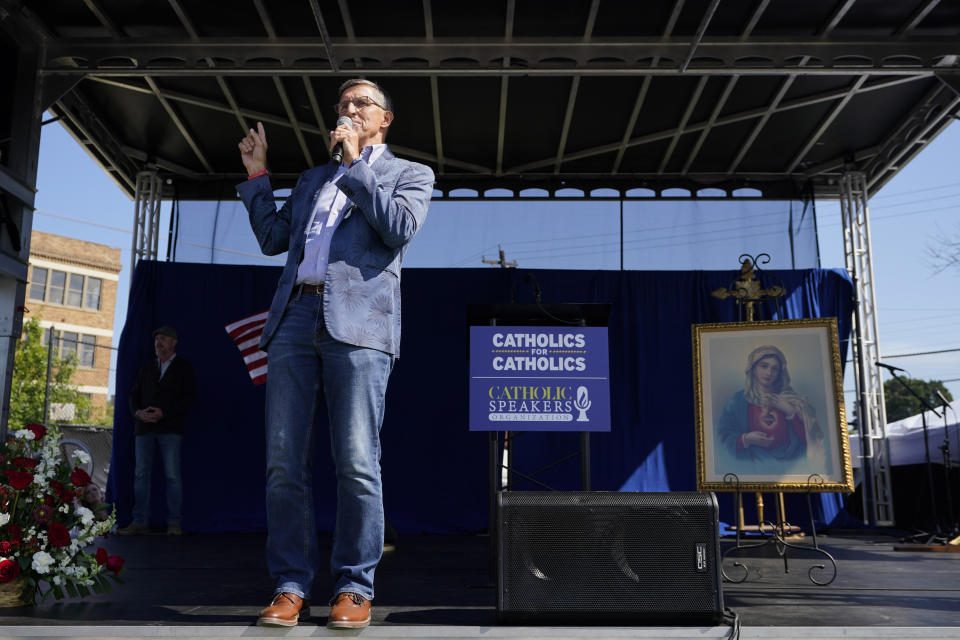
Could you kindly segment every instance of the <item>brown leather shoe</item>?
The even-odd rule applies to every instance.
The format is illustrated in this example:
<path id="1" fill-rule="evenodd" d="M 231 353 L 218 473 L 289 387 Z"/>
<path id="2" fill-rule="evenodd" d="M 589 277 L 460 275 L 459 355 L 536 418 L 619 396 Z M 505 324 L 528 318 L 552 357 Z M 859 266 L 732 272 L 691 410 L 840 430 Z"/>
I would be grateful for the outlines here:
<path id="1" fill-rule="evenodd" d="M 332 607 L 327 624 L 327 628 L 356 628 L 369 626 L 371 619 L 371 602 L 359 594 L 348 592 L 344 592 L 337 595 L 332 602 Z"/>
<path id="2" fill-rule="evenodd" d="M 309 615 L 309 609 L 304 607 L 304 603 L 301 598 L 291 593 L 277 593 L 273 599 L 270 606 L 260 611 L 257 622 L 258 626 L 273 626 L 292 627 L 296 626 L 301 612 L 305 617 Z"/>

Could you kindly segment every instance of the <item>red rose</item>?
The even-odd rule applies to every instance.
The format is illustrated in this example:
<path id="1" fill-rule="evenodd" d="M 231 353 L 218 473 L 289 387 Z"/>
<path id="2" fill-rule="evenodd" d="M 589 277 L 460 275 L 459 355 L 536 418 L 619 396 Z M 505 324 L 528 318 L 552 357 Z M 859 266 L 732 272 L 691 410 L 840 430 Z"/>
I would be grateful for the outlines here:
<path id="1" fill-rule="evenodd" d="M 22 537 L 22 530 L 21 526 L 13 523 L 7 524 L 7 532 L 12 542 L 19 543 Z"/>
<path id="2" fill-rule="evenodd" d="M 65 489 L 62 483 L 56 481 L 50 482 L 50 487 L 59 499 L 62 502 L 66 502 L 73 498 L 70 491 Z"/>
<path id="3" fill-rule="evenodd" d="M 70 543 L 70 537 L 68 529 L 63 524 L 53 521 L 50 525 L 48 532 L 48 539 L 51 545 L 55 547 L 63 547 Z"/>
<path id="4" fill-rule="evenodd" d="M 70 481 L 77 487 L 84 487 L 90 483 L 91 479 L 86 471 L 77 467 L 76 467 L 70 475 Z"/>
<path id="5" fill-rule="evenodd" d="M 24 471 L 11 471 L 13 470 L 7 472 L 7 477 L 10 485 L 16 490 L 22 490 L 29 486 L 33 482 L 34 474 Z"/>
<path id="6" fill-rule="evenodd" d="M 29 430 L 35 435 L 35 440 L 39 440 L 43 438 L 46 434 L 46 429 L 44 425 L 40 424 L 30 424 L 25 427 Z"/>
<path id="7" fill-rule="evenodd" d="M 123 558 L 119 556 L 109 556 L 106 562 L 107 569 L 111 571 L 117 576 L 123 568 L 124 562 Z"/>
<path id="8" fill-rule="evenodd" d="M 0 555 L 9 555 L 12 550 L 12 546 L 11 542 L 7 541 L 0 541 Z"/>
<path id="9" fill-rule="evenodd" d="M 16 457 L 11 460 L 11 463 L 16 466 L 23 468 L 31 469 L 36 467 L 38 463 L 37 461 L 31 458 L 20 456 L 21 457 Z"/>
<path id="10" fill-rule="evenodd" d="M 9 559 L 2 559 L 0 562 L 0 583 L 7 583 L 12 581 L 19 577 L 20 573 L 20 568 L 17 562 Z"/>
<path id="11" fill-rule="evenodd" d="M 108 555 L 106 550 L 102 547 L 98 547 L 95 555 L 95 559 L 98 565 L 103 565 L 107 563 L 108 559 Z"/>

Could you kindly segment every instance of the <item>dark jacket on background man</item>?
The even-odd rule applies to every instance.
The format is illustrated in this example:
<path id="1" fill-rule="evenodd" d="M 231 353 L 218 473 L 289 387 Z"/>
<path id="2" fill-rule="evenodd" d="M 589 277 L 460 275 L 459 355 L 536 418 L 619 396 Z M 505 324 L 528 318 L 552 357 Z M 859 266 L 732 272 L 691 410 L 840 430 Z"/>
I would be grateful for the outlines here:
<path id="1" fill-rule="evenodd" d="M 194 404 L 196 397 L 194 369 L 188 361 L 178 354 L 170 363 L 161 380 L 156 358 L 145 364 L 139 371 L 136 382 L 130 392 L 129 403 L 131 414 L 150 406 L 159 408 L 163 413 L 163 419 L 152 424 L 135 419 L 135 434 L 158 433 L 183 435 L 184 420 L 188 409 Z"/>

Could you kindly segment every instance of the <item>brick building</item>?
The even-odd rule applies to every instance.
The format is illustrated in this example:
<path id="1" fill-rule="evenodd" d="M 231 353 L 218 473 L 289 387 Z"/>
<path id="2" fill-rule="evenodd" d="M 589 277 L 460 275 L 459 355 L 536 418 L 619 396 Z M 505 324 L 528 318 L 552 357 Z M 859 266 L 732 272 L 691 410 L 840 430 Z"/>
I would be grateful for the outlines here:
<path id="1" fill-rule="evenodd" d="M 118 279 L 121 268 L 121 249 L 33 230 L 31 237 L 26 305 L 30 312 L 27 318 L 37 318 L 44 329 L 44 343 L 48 341 L 51 326 L 57 332 L 60 356 L 75 353 L 79 363 L 72 382 L 90 398 L 94 413 L 105 410 L 108 401 L 111 351 Z"/>

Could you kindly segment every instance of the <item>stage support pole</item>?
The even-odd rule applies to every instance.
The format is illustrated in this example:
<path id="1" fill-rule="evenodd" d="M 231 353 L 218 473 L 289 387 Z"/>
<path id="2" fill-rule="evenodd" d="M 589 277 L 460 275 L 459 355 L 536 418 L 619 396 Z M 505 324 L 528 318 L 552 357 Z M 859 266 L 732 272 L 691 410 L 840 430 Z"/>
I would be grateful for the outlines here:
<path id="1" fill-rule="evenodd" d="M 869 221 L 867 184 L 865 174 L 856 170 L 843 173 L 840 184 L 840 199 L 846 267 L 853 281 L 855 298 L 854 329 L 852 337 L 852 364 L 857 394 L 857 420 L 861 446 L 861 458 L 863 509 L 864 522 L 871 525 L 892 526 L 894 522 L 888 443 L 885 432 L 886 420 L 882 380 L 877 362 L 881 359 L 878 344 L 878 326 Z"/>
<path id="2" fill-rule="evenodd" d="M 0 162 L 0 215 L 5 221 L 0 230 L 0 440 L 6 440 L 16 346 L 21 336 L 25 302 L 39 154 L 44 84 L 38 72 L 41 54 L 40 43 L 33 38 L 33 34 L 20 28 L 18 16 L 4 15 L 0 22 L 0 36 L 17 45 L 13 56 L 4 60 L 5 74 L 11 76 L 12 93 L 4 97 L 5 108 L 0 110 L 0 129 L 12 134 L 1 153 L 5 154 Z"/>
<path id="3" fill-rule="evenodd" d="M 134 203 L 134 217 L 131 266 L 132 272 L 141 259 L 156 260 L 158 252 L 159 226 L 161 200 L 162 192 L 162 181 L 156 171 L 142 171 L 137 174 Z M 131 287 L 133 282 L 131 275 Z"/>

